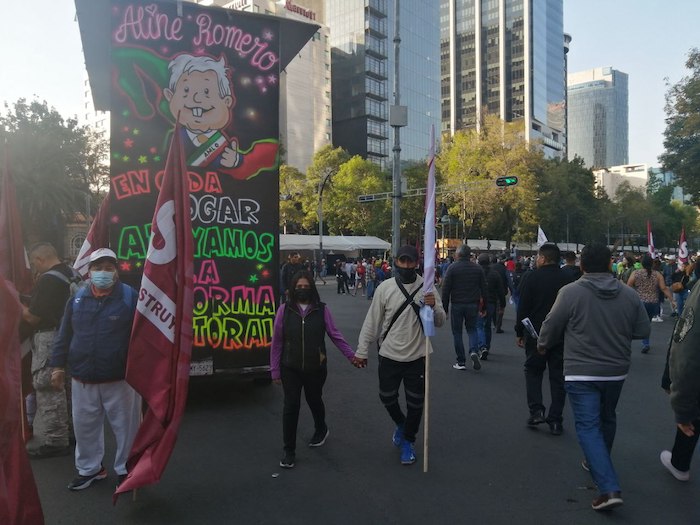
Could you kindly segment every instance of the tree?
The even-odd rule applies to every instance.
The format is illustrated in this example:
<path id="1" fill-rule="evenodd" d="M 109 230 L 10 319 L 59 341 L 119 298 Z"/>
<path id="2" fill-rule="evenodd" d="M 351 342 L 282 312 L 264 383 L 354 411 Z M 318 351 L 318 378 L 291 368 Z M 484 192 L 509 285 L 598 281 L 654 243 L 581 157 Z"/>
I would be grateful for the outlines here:
<path id="1" fill-rule="evenodd" d="M 375 164 L 358 156 L 354 156 L 341 165 L 338 171 L 333 177 L 333 183 L 330 192 L 324 194 L 324 203 L 329 203 L 324 212 L 324 216 L 327 221 L 329 231 L 334 234 L 371 235 L 385 237 L 390 228 L 390 201 L 379 201 L 367 203 L 359 203 L 357 197 L 362 194 L 368 194 L 389 191 L 387 180 L 382 174 L 380 168 Z"/>
<path id="2" fill-rule="evenodd" d="M 458 131 L 444 147 L 438 158 L 438 166 L 445 177 L 448 185 L 454 188 L 445 198 L 451 214 L 461 217 L 465 227 L 465 237 L 476 236 L 504 239 L 509 243 L 513 240 L 531 240 L 536 233 L 537 218 L 535 169 L 542 160 L 542 153 L 536 150 L 536 146 L 530 147 L 525 139 L 521 123 L 502 122 L 496 115 L 486 115 L 479 132 L 474 129 Z M 517 176 L 519 182 L 515 187 L 498 188 L 495 183 L 496 177 Z"/>
<path id="3" fill-rule="evenodd" d="M 285 234 L 289 228 L 293 232 L 300 232 L 302 229 L 302 223 L 305 215 L 302 202 L 306 186 L 306 176 L 297 169 L 285 164 L 281 164 L 279 171 L 280 203 L 280 228 Z"/>
<path id="4" fill-rule="evenodd" d="M 538 213 L 542 227 L 552 241 L 584 243 L 593 240 L 601 240 L 601 234 L 606 228 L 605 220 L 600 223 L 600 207 L 595 195 L 593 172 L 584 166 L 583 158 L 576 157 L 571 161 L 556 159 L 545 159 L 539 166 L 536 172 L 538 184 Z"/>
<path id="5" fill-rule="evenodd" d="M 674 85 L 670 86 L 666 96 L 666 129 L 664 133 L 664 142 L 665 152 L 659 158 L 665 169 L 674 173 L 680 186 L 691 195 L 695 205 L 700 204 L 700 49 L 694 48 L 689 52 L 686 68 L 690 70 L 690 74 Z"/>
<path id="6" fill-rule="evenodd" d="M 323 186 L 324 212 L 324 221 L 327 208 L 325 202 L 327 196 L 332 189 L 334 175 L 338 173 L 343 163 L 350 159 L 349 153 L 340 147 L 335 148 L 330 144 L 320 149 L 314 156 L 312 163 L 307 169 L 306 182 L 302 199 L 302 205 L 304 212 L 303 227 L 311 229 L 318 224 L 318 211 L 321 185 L 325 182 Z M 324 234 L 328 228 L 324 226 Z"/>
<path id="7" fill-rule="evenodd" d="M 79 126 L 75 119 L 65 119 L 45 102 L 34 101 L 27 103 L 25 99 L 20 99 L 11 107 L 5 103 L 5 113 L 0 115 L 0 145 L 0 155 L 13 174 L 17 189 L 17 197 L 23 224 L 24 235 L 29 243 L 44 240 L 52 242 L 60 249 L 63 243 L 63 229 L 65 222 L 72 219 L 74 214 L 85 210 L 87 198 L 103 189 L 107 175 L 107 168 L 102 162 L 107 156 L 108 146 L 85 126 Z M 99 198 L 93 198 L 92 205 L 97 206 Z"/>

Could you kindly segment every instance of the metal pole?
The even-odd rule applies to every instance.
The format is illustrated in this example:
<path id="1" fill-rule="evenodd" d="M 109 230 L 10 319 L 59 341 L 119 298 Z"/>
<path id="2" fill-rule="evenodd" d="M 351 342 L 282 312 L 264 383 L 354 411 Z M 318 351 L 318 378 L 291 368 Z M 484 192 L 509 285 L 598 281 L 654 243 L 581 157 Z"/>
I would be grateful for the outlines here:
<path id="1" fill-rule="evenodd" d="M 319 263 L 323 260 L 324 256 L 323 249 L 323 211 L 322 204 L 323 200 L 322 197 L 324 188 L 330 177 L 332 173 L 332 170 L 328 169 L 325 174 L 322 178 L 319 185 L 319 204 L 318 208 L 319 226 L 319 248 L 320 256 Z"/>
<path id="2" fill-rule="evenodd" d="M 400 126 L 394 125 L 394 132 L 393 161 L 392 179 L 393 193 L 392 222 L 392 255 L 396 254 L 400 246 L 400 211 L 401 195 L 400 138 Z M 395 61 L 394 66 L 394 107 L 400 106 L 399 75 L 399 70 L 400 26 L 399 22 L 400 0 L 395 0 L 395 30 L 393 42 L 394 46 Z"/>

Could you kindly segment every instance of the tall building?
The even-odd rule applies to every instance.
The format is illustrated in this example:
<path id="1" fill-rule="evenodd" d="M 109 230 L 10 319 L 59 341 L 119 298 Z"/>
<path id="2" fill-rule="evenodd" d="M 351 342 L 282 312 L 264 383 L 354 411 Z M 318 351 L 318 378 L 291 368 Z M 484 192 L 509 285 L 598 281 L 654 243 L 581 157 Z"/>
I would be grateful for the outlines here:
<path id="1" fill-rule="evenodd" d="M 326 20 L 330 29 L 332 61 L 333 142 L 353 154 L 358 154 L 386 168 L 391 161 L 393 136 L 389 122 L 389 108 L 393 104 L 394 82 L 394 4 L 385 0 L 326 0 Z M 439 11 L 437 3 L 418 0 L 401 0 L 399 17 L 400 25 L 399 83 L 400 105 L 408 107 L 408 126 L 400 129 L 401 160 L 418 161 L 427 157 L 430 147 L 430 126 L 439 127 Z"/>
<path id="2" fill-rule="evenodd" d="M 615 200 L 618 188 L 626 181 L 633 188 L 646 194 L 650 173 L 647 164 L 629 164 L 594 170 L 593 171 L 595 179 L 595 186 L 604 190 L 610 199 Z"/>
<path id="3" fill-rule="evenodd" d="M 283 162 L 304 172 L 311 163 L 315 152 L 332 142 L 331 69 L 329 31 L 324 22 L 324 0 L 288 0 L 284 1 L 266 0 L 194 0 L 199 4 L 216 6 L 250 12 L 292 18 L 302 21 L 321 25 L 321 29 L 304 47 L 299 54 L 280 75 L 280 138 L 284 151 Z"/>
<path id="4" fill-rule="evenodd" d="M 568 75 L 568 153 L 570 159 L 577 155 L 584 159 L 585 164 L 592 169 L 628 164 L 628 75 L 609 67 L 601 67 Z"/>
<path id="5" fill-rule="evenodd" d="M 484 112 L 497 115 L 506 122 L 524 120 L 527 141 L 537 140 L 542 143 L 544 152 L 548 157 L 563 156 L 566 146 L 566 128 L 565 109 L 566 103 L 565 50 L 571 38 L 565 39 L 563 28 L 563 0 L 440 0 L 441 92 L 442 132 L 452 134 L 459 129 L 478 127 Z"/>

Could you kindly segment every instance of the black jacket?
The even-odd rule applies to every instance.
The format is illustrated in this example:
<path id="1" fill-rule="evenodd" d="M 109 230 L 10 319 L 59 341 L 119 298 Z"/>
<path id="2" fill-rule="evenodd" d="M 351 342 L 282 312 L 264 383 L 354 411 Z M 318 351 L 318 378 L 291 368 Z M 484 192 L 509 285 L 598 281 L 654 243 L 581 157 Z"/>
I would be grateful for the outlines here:
<path id="1" fill-rule="evenodd" d="M 461 304 L 479 303 L 480 299 L 483 298 L 485 309 L 487 302 L 487 285 L 484 271 L 479 265 L 468 260 L 462 260 L 460 259 L 449 266 L 446 274 L 443 280 L 441 295 L 443 306 L 446 312 L 448 310 L 450 302 Z"/>
<path id="2" fill-rule="evenodd" d="M 325 341 L 326 329 L 324 317 L 325 304 L 321 303 L 309 306 L 310 310 L 303 317 L 296 308 L 287 303 L 284 314 L 284 346 L 282 351 L 281 364 L 302 372 L 313 372 L 326 365 L 326 352 Z"/>
<path id="3" fill-rule="evenodd" d="M 517 319 L 515 329 L 517 337 L 523 337 L 525 329 L 521 321 L 526 318 L 530 319 L 535 329 L 539 332 L 540 328 L 556 299 L 558 293 L 561 288 L 572 281 L 570 276 L 555 264 L 549 264 L 531 272 L 524 273 L 520 287 L 520 296 L 517 313 Z"/>
<path id="4" fill-rule="evenodd" d="M 506 299 L 507 289 L 504 285 L 498 270 L 494 267 L 498 265 L 482 266 L 486 275 L 487 287 L 487 303 L 492 304 L 496 307 L 505 308 L 506 304 Z"/>

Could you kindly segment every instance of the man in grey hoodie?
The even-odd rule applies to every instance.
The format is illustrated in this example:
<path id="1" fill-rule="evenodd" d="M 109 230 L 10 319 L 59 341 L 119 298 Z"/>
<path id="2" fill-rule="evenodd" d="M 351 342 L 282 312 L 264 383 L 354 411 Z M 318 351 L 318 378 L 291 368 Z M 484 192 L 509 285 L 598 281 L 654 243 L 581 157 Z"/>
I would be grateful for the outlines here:
<path id="1" fill-rule="evenodd" d="M 563 287 L 542 326 L 538 341 L 538 351 L 544 352 L 564 342 L 564 364 L 565 386 L 574 415 L 577 437 L 586 459 L 583 465 L 591 474 L 601 494 L 591 502 L 594 510 L 610 509 L 623 503 L 619 482 L 610 457 L 616 430 L 616 406 L 630 366 L 631 340 L 647 337 L 650 330 L 650 323 L 645 310 L 635 291 L 616 280 L 611 273 L 611 251 L 605 246 L 598 243 L 585 246 L 581 255 L 582 277 L 577 281 Z"/>

